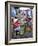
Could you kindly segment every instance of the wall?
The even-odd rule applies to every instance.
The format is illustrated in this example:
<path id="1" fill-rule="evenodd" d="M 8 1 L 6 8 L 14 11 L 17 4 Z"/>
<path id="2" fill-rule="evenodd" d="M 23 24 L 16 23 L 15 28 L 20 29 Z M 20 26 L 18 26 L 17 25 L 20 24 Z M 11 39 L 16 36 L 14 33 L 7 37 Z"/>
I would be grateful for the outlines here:
<path id="1" fill-rule="evenodd" d="M 37 28 L 38 26 L 38 3 L 37 5 Z M 38 27 L 37 29 L 37 43 L 38 41 Z"/>
<path id="2" fill-rule="evenodd" d="M 6 46 L 4 44 L 6 43 L 4 42 L 5 40 L 5 1 L 8 1 L 6 0 L 0 0 L 0 46 Z M 14 45 L 15 46 L 37 46 L 38 44 L 38 43 L 33 43 L 31 44 L 26 44 Z M 17 1 L 28 2 L 33 2 L 38 3 L 38 0 L 22 0 L 24 1 L 20 0 L 15 0 L 13 1 Z M 12 1 L 13 0 L 11 0 L 11 1 Z"/>

